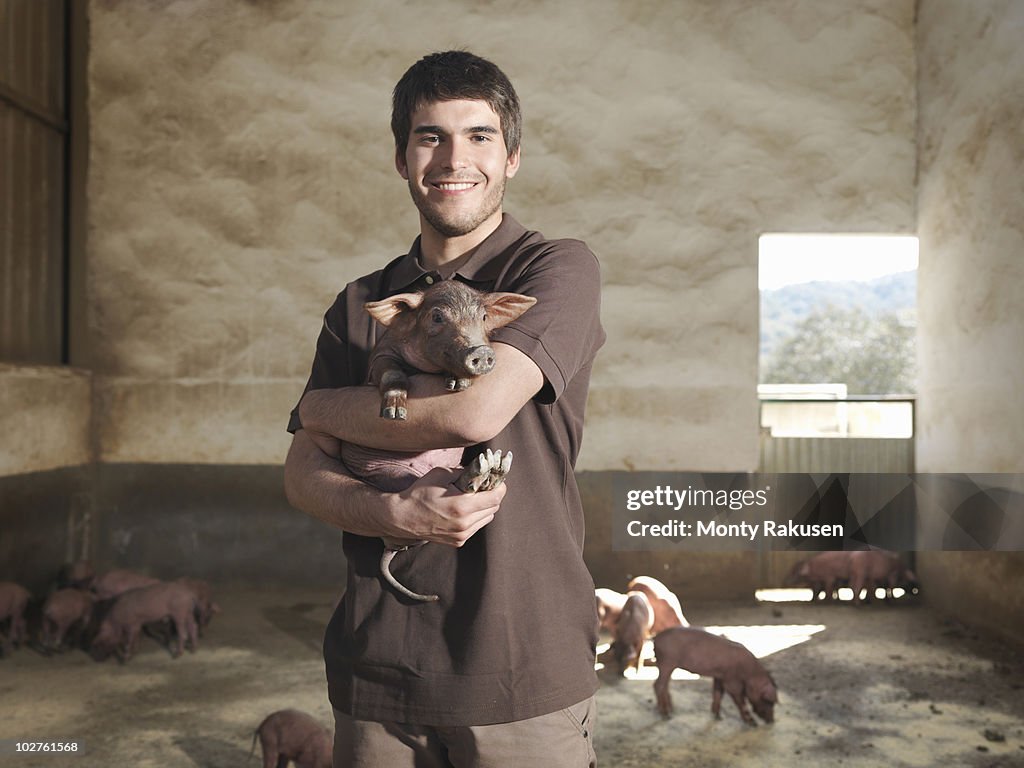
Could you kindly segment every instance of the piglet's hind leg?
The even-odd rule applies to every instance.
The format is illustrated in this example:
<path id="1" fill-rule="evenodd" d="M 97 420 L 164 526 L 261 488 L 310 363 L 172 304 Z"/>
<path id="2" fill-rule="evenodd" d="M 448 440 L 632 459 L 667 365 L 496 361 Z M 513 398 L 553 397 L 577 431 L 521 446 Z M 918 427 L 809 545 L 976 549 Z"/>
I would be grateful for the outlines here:
<path id="1" fill-rule="evenodd" d="M 467 493 L 490 490 L 501 484 L 511 467 L 513 456 L 512 452 L 506 452 L 503 457 L 501 450 L 495 451 L 488 449 L 483 453 L 479 454 L 462 473 L 455 483 L 456 487 Z"/>

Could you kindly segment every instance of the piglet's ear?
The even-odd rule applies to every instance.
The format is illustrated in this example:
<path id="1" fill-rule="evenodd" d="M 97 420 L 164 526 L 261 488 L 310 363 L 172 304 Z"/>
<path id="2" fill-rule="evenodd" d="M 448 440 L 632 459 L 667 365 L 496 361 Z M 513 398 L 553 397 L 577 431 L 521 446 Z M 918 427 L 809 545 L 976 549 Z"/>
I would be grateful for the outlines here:
<path id="1" fill-rule="evenodd" d="M 516 319 L 536 303 L 536 299 L 532 297 L 513 293 L 491 293 L 484 296 L 487 318 L 485 325 L 487 331 L 504 326 Z"/>
<path id="2" fill-rule="evenodd" d="M 379 323 L 384 326 L 389 326 L 398 315 L 405 311 L 415 310 L 423 300 L 423 293 L 405 293 L 395 295 L 383 300 L 364 304 L 364 309 Z"/>

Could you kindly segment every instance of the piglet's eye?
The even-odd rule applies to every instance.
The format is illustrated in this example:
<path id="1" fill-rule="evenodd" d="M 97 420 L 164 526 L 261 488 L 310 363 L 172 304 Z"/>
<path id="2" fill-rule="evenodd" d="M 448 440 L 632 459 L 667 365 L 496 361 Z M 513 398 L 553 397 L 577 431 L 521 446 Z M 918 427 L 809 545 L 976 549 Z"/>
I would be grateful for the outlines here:
<path id="1" fill-rule="evenodd" d="M 444 318 L 442 312 L 438 309 L 434 309 L 432 313 L 432 322 L 439 324 L 444 322 Z"/>

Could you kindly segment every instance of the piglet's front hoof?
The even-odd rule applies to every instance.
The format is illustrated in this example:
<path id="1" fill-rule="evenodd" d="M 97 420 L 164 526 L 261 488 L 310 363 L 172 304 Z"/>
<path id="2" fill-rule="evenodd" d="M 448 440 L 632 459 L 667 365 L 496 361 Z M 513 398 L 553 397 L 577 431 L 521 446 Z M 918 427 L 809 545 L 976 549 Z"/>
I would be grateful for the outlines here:
<path id="1" fill-rule="evenodd" d="M 403 390 L 388 390 L 382 398 L 380 416 L 389 420 L 407 420 L 407 393 Z"/>
<path id="2" fill-rule="evenodd" d="M 390 420 L 407 420 L 407 409 L 403 408 L 387 407 L 381 409 L 380 417 Z"/>
<path id="3" fill-rule="evenodd" d="M 445 380 L 445 385 L 447 390 L 457 392 L 463 391 L 469 388 L 472 383 L 472 379 L 466 378 L 457 379 L 453 377 L 450 377 Z"/>

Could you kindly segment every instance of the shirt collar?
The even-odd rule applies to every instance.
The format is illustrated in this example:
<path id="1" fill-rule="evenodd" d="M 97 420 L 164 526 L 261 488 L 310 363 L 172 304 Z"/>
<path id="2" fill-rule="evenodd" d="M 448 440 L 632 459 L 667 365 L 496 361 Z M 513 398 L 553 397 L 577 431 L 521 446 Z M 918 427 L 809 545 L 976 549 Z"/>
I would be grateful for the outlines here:
<path id="1" fill-rule="evenodd" d="M 492 282 L 497 279 L 504 264 L 503 257 L 508 251 L 527 231 L 510 214 L 504 214 L 501 223 L 476 249 L 470 258 L 453 274 L 470 283 L 483 283 Z M 437 272 L 425 270 L 421 264 L 420 238 L 417 237 L 407 255 L 401 258 L 388 276 L 386 288 L 389 293 L 402 291 L 403 289 L 416 290 L 415 284 L 424 281 L 428 284 L 440 278 Z M 425 281 L 428 276 L 433 277 L 431 281 Z"/>

